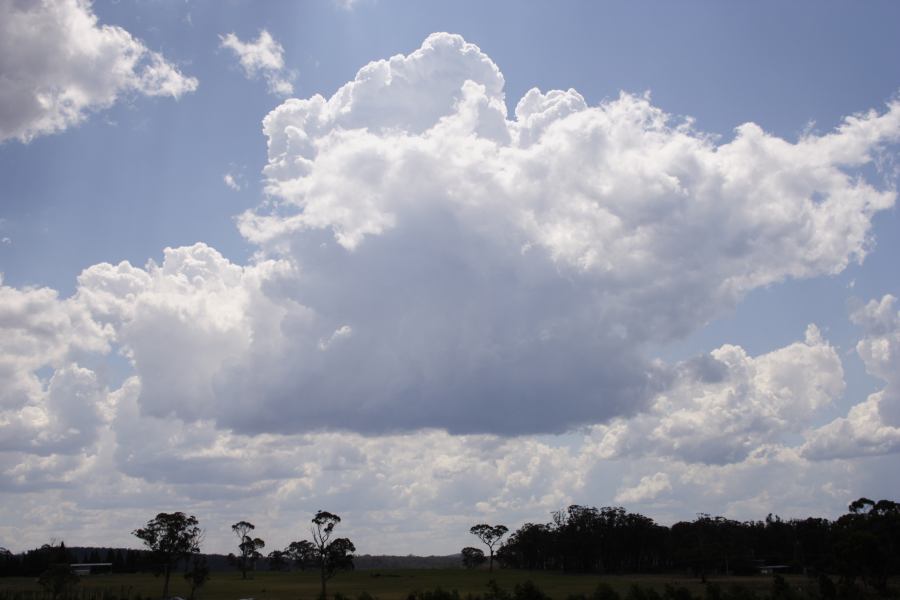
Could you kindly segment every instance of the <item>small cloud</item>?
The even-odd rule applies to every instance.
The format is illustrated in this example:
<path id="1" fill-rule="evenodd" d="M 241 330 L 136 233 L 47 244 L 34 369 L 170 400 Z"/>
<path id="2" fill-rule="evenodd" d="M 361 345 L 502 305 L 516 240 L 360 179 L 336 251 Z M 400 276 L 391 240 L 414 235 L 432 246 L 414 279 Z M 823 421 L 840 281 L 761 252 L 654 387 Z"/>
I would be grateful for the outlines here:
<path id="1" fill-rule="evenodd" d="M 261 76 L 266 80 L 269 93 L 278 96 L 290 96 L 293 92 L 293 86 L 292 81 L 296 78 L 296 73 L 285 68 L 283 55 L 285 50 L 271 35 L 267 30 L 263 29 L 255 41 L 242 41 L 233 32 L 226 35 L 220 35 L 220 47 L 227 48 L 233 51 L 238 58 L 245 75 L 249 79 L 254 79 Z"/>
<path id="2" fill-rule="evenodd" d="M 651 476 L 644 476 L 636 486 L 624 489 L 619 491 L 615 498 L 615 502 L 628 503 L 637 503 L 649 501 L 656 499 L 662 493 L 671 490 L 671 485 L 668 474 L 658 472 Z"/>
<path id="3" fill-rule="evenodd" d="M 0 239 L 0 243 L 4 244 L 5 245 L 12 245 L 12 241 L 9 237 L 5 236 L 1 238 Z"/>
<path id="4" fill-rule="evenodd" d="M 348 338 L 353 334 L 352 328 L 348 325 L 343 325 L 335 331 L 333 333 L 328 339 L 320 339 L 318 346 L 321 351 L 325 351 L 334 343 L 342 339 Z"/>
<path id="5" fill-rule="evenodd" d="M 226 173 L 223 177 L 224 183 L 231 189 L 235 191 L 239 191 L 243 188 L 241 184 L 235 176 L 230 173 Z"/>

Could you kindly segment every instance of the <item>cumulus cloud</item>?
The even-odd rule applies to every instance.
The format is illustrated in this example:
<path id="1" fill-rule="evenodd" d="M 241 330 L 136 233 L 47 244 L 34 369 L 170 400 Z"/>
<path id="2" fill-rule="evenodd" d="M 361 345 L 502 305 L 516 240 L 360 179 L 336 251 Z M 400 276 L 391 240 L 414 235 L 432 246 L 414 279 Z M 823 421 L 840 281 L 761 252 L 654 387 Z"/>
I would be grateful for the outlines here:
<path id="1" fill-rule="evenodd" d="M 615 497 L 615 501 L 627 504 L 640 503 L 656 499 L 659 495 L 672 489 L 669 477 L 666 473 L 658 472 L 654 474 L 642 477 L 637 485 L 629 488 L 622 489 Z"/>
<path id="2" fill-rule="evenodd" d="M 91 457 L 16 457 L 14 464 L 0 460 L 0 483 L 11 501 L 0 503 L 0 530 L 21 549 L 45 543 L 47 532 L 64 537 L 69 544 L 99 539 L 124 545 L 134 542 L 128 533 L 164 506 L 198 515 L 207 533 L 204 550 L 234 551 L 230 523 L 250 517 L 271 549 L 306 535 L 306 522 L 323 505 L 343 516 L 342 530 L 362 552 L 449 553 L 468 543 L 468 529 L 477 518 L 516 527 L 526 521 L 549 520 L 551 512 L 575 502 L 611 506 L 617 493 L 664 472 L 671 487 L 652 499 L 630 500 L 625 505 L 668 523 L 693 517 L 697 510 L 743 519 L 758 518 L 772 511 L 787 516 L 836 515 L 853 499 L 851 490 L 871 489 L 879 477 L 889 479 L 895 465 L 884 461 L 854 470 L 835 461 L 807 463 L 788 450 L 755 453 L 744 462 L 726 465 L 687 464 L 659 459 L 635 461 L 598 460 L 586 444 L 551 439 L 456 436 L 434 431 L 395 436 L 368 437 L 346 433 L 324 433 L 284 436 L 242 436 L 201 425 L 141 416 L 132 399 L 122 399 L 122 417 L 105 436 L 97 454 Z M 167 435 L 152 441 L 143 428 L 155 425 Z"/>
<path id="3" fill-rule="evenodd" d="M 41 455 L 78 453 L 93 441 L 101 418 L 98 407 L 104 400 L 105 392 L 92 371 L 77 364 L 89 356 L 108 352 L 112 331 L 97 324 L 83 307 L 73 300 L 60 300 L 55 292 L 46 288 L 17 289 L 6 286 L 0 280 L 0 451 L 21 451 Z"/>
<path id="4" fill-rule="evenodd" d="M 574 502 L 650 504 L 662 520 L 691 517 L 697 509 L 696 489 L 704 489 L 703 509 L 744 519 L 778 509 L 800 514 L 820 513 L 823 499 L 811 503 L 808 490 L 822 488 L 827 506 L 844 507 L 847 495 L 823 489 L 828 481 L 842 488 L 859 487 L 853 470 L 806 462 L 795 451 L 769 443 L 772 437 L 757 438 L 760 444 L 738 462 L 713 465 L 658 453 L 639 456 L 610 456 L 598 442 L 607 435 L 602 425 L 570 439 L 451 434 L 435 430 L 375 437 L 343 432 L 249 435 L 219 426 L 211 415 L 181 415 L 170 407 L 158 411 L 141 403 L 143 382 L 136 375 L 111 392 L 79 393 L 73 375 L 82 375 L 81 390 L 96 390 L 90 372 L 61 366 L 51 378 L 49 397 L 58 380 L 70 379 L 58 404 L 68 416 L 65 430 L 45 419 L 13 445 L 0 449 L 0 493 L 16 494 L 18 506 L 30 507 L 20 520 L 5 519 L 4 533 L 31 545 L 42 543 L 34 532 L 52 530 L 72 543 L 99 535 L 93 526 L 90 534 L 72 523 L 97 523 L 106 539 L 128 543 L 127 532 L 160 506 L 174 506 L 198 515 L 208 527 L 206 549 L 229 550 L 232 540 L 227 525 L 250 514 L 271 547 L 281 547 L 304 532 L 300 525 L 323 504 L 345 516 L 347 532 L 365 551 L 408 552 L 411 546 L 419 551 L 450 552 L 461 544 L 474 515 L 516 526 Z M 166 289 L 189 287 L 211 308 L 230 295 L 228 288 L 207 285 L 208 280 L 250 281 L 259 274 L 236 267 L 210 249 L 201 245 L 189 249 L 169 250 L 163 263 L 136 270 L 128 264 L 99 266 L 82 274 L 80 292 L 68 301 L 71 310 L 90 308 L 106 341 L 111 327 L 126 332 L 125 322 L 136 324 L 166 303 Z M 757 385 L 754 398 L 774 389 L 790 388 L 778 401 L 788 404 L 790 393 L 802 393 L 801 387 L 778 377 L 780 371 L 818 370 L 828 365 L 831 349 L 811 331 L 806 340 L 725 368 L 706 359 L 693 359 L 679 368 L 683 378 L 712 384 Z M 237 326 L 226 314 L 238 315 L 249 300 L 245 297 L 224 308 L 217 320 L 225 331 Z M 170 350 L 184 342 L 177 334 L 182 324 L 172 324 L 157 335 L 170 338 Z M 338 326 L 329 340 L 333 346 L 352 339 L 352 331 Z M 188 324 L 197 318 L 189 305 L 171 307 Z M 49 437 L 62 430 L 68 433 L 70 452 Z M 79 415 L 93 441 L 72 433 Z M 776 370 L 768 367 L 779 355 L 795 356 Z M 56 487 L 65 489 L 65 496 L 47 504 Z M 743 382 L 735 371 L 748 371 L 755 383 Z M 30 440 L 42 438 L 56 444 L 40 448 Z M 703 435 L 706 426 L 699 422 L 694 434 Z M 791 484 L 775 483 L 774 472 Z M 88 488 L 77 484 L 87 479 L 95 483 Z M 259 405 L 245 398 L 249 409 Z M 266 268 L 286 268 L 278 262 Z M 142 349 L 128 350 L 132 358 Z M 803 410 L 805 405 L 780 410 Z"/>
<path id="5" fill-rule="evenodd" d="M 653 344 L 679 339 L 735 305 L 750 290 L 786 279 L 834 273 L 867 254 L 872 215 L 894 203 L 893 190 L 879 190 L 851 172 L 900 133 L 900 106 L 849 118 L 835 132 L 790 143 L 743 124 L 731 142 L 717 145 L 685 122 L 675 122 L 643 96 L 626 95 L 590 108 L 575 91 L 528 92 L 508 119 L 500 70 L 480 49 L 457 36 L 435 33 L 416 52 L 370 63 L 330 98 L 288 99 L 263 120 L 270 155 L 264 174 L 272 203 L 239 219 L 242 233 L 260 246 L 257 262 L 238 266 L 203 244 L 166 251 L 162 265 L 96 265 L 80 276 L 78 297 L 101 324 L 111 328 L 142 381 L 139 403 L 145 414 L 202 420 L 243 433 L 343 430 L 380 434 L 434 427 L 456 433 L 553 433 L 649 411 L 646 423 L 657 421 L 660 449 L 693 460 L 738 461 L 761 440 L 772 438 L 841 392 L 840 363 L 817 332 L 767 362 L 725 345 L 702 363 L 674 367 L 644 358 Z M 822 375 L 804 380 L 778 370 L 779 361 Z M 702 416 L 713 437 L 684 434 Z M 721 370 L 727 383 L 708 379 Z"/>
<path id="6" fill-rule="evenodd" d="M 355 333 L 338 354 L 341 367 L 354 374 L 320 396 L 310 385 L 261 381 L 272 396 L 327 398 L 331 407 L 364 393 L 364 412 L 371 407 L 394 421 L 368 414 L 362 427 L 445 426 L 452 430 L 521 432 L 558 430 L 641 411 L 674 374 L 641 357 L 648 345 L 680 338 L 734 306 L 748 291 L 784 280 L 836 273 L 867 255 L 872 215 L 894 204 L 895 191 L 877 189 L 854 171 L 900 134 L 900 103 L 891 103 L 886 112 L 852 116 L 833 132 L 788 142 L 747 123 L 722 145 L 665 114 L 644 96 L 624 95 L 590 108 L 576 91 L 527 92 L 511 119 L 506 113 L 502 74 L 490 58 L 458 36 L 435 34 L 413 53 L 371 63 L 330 98 L 289 99 L 263 120 L 268 141 L 267 190 L 276 201 L 241 217 L 240 230 L 269 254 L 293 259 L 301 274 L 298 296 L 331 329 L 347 323 Z"/>
<path id="7" fill-rule="evenodd" d="M 879 300 L 873 300 L 853 313 L 852 320 L 863 329 L 864 335 L 855 347 L 869 374 L 886 382 L 885 387 L 851 408 L 847 416 L 839 418 L 811 433 L 804 449 L 804 454 L 811 459 L 849 458 L 867 455 L 889 454 L 900 451 L 900 313 L 896 306 L 897 299 L 891 295 L 886 295 Z"/>
<path id="8" fill-rule="evenodd" d="M 631 419 L 619 419 L 609 425 L 597 428 L 599 455 L 606 457 L 657 455 L 692 463 L 723 464 L 741 462 L 761 446 L 782 443 L 786 434 L 799 434 L 812 423 L 817 411 L 830 405 L 842 395 L 844 388 L 842 363 L 834 348 L 824 340 L 816 327 L 811 325 L 807 330 L 805 340 L 756 357 L 749 356 L 742 348 L 731 345 L 722 346 L 708 354 L 681 364 L 672 386 L 656 398 L 649 410 Z"/>
<path id="9" fill-rule="evenodd" d="M 263 29 L 255 41 L 242 41 L 233 32 L 226 35 L 220 35 L 220 47 L 231 49 L 237 57 L 246 77 L 251 78 L 263 77 L 267 84 L 269 92 L 277 96 L 290 96 L 293 92 L 292 80 L 296 77 L 294 73 L 285 68 L 283 55 L 284 51 L 282 46 L 271 35 L 267 30 Z"/>
<path id="10" fill-rule="evenodd" d="M 159 53 L 150 50 L 120 26 L 100 25 L 87 0 L 76 0 L 21 2 L 13 0 L 1 0 L 0 5 L 0 140 L 17 139 L 25 143 L 37 136 L 61 131 L 84 120 L 89 112 L 109 107 L 123 95 L 133 93 L 177 98 L 197 89 L 197 78 L 185 76 Z"/>
<path id="11" fill-rule="evenodd" d="M 114 328 L 144 384 L 141 395 L 143 410 L 155 414 L 171 413 L 190 420 L 211 416 L 222 426 L 248 432 L 341 429 L 374 432 L 439 427 L 459 432 L 539 430 L 549 425 L 534 420 L 546 409 L 546 399 L 558 394 L 568 411 L 548 426 L 560 429 L 559 422 L 588 420 L 611 409 L 628 412 L 630 396 L 639 401 L 647 377 L 624 360 L 606 359 L 607 365 L 594 365 L 587 349 L 581 358 L 568 356 L 562 340 L 546 339 L 536 349 L 522 348 L 520 356 L 498 356 L 481 338 L 486 316 L 472 315 L 476 322 L 465 323 L 452 299 L 434 307 L 459 315 L 459 322 L 437 319 L 430 325 L 417 321 L 429 315 L 411 314 L 405 332 L 414 344 L 391 347 L 390 322 L 379 325 L 377 312 L 358 325 L 360 314 L 313 310 L 305 296 L 323 291 L 305 271 L 299 271 L 289 260 L 269 261 L 246 267 L 237 266 L 201 243 L 193 247 L 167 250 L 163 264 L 140 269 L 127 264 L 94 266 L 79 277 L 79 297 L 101 321 Z M 603 383 L 623 382 L 604 405 L 576 405 L 577 398 L 560 394 L 585 394 L 577 386 Z M 482 302 L 500 303 L 483 290 L 462 309 L 472 311 Z M 580 366 L 577 381 L 563 381 L 572 365 Z M 544 362 L 541 371 L 526 372 L 527 365 L 536 359 Z M 381 301 L 370 290 L 367 301 L 377 310 Z M 379 283 L 379 290 L 403 283 L 395 280 Z M 484 393 L 495 393 L 486 407 Z M 448 349 L 446 336 L 454 336 Z"/>
<path id="12" fill-rule="evenodd" d="M 147 518 L 146 502 L 188 510 L 213 523 L 228 523 L 262 512 L 256 525 L 278 533 L 272 548 L 291 541 L 283 523 L 302 523 L 322 505 L 347 517 L 347 534 L 379 551 L 458 549 L 475 514 L 516 525 L 577 501 L 648 503 L 674 518 L 691 517 L 701 488 L 706 510 L 749 519 L 783 506 L 808 515 L 826 504 L 840 509 L 871 474 L 838 461 L 814 461 L 813 450 L 790 446 L 815 425 L 818 414 L 844 392 L 842 361 L 814 325 L 799 342 L 755 356 L 731 344 L 674 365 L 648 359 L 659 344 L 679 339 L 732 308 L 750 291 L 779 281 L 836 273 L 868 254 L 873 215 L 893 205 L 896 193 L 871 185 L 860 172 L 900 131 L 900 104 L 848 118 L 832 133 L 787 142 L 746 123 L 722 144 L 667 115 L 647 97 L 626 94 L 590 107 L 576 91 L 529 91 L 507 115 L 501 71 L 480 49 L 457 36 L 435 34 L 413 53 L 371 63 L 332 96 L 287 100 L 265 118 L 267 204 L 239 217 L 240 230 L 259 250 L 247 264 L 238 264 L 205 244 L 165 249 L 161 262 L 100 264 L 86 268 L 71 299 L 45 289 L 0 287 L 0 387 L 3 402 L 0 488 L 22 495 L 23 523 L 1 531 L 22 536 L 63 522 L 90 522 L 114 510 L 125 533 Z M 871 372 L 890 382 L 896 363 L 897 317 L 893 299 L 881 300 L 853 317 L 867 332 L 859 351 Z M 109 387 L 90 358 L 116 350 L 126 357 L 134 371 L 116 390 Z M 220 550 L 233 543 L 227 528 L 207 538 Z M 88 478 L 103 482 L 104 494 L 70 484 Z M 879 424 L 893 427 L 891 413 L 877 405 Z M 68 485 L 65 496 L 28 495 Z M 875 474 L 891 467 L 871 456 Z M 562 438 L 521 434 L 569 432 Z"/>
<path id="13" fill-rule="evenodd" d="M 768 358 L 750 358 L 738 347 L 724 346 L 698 363 L 672 366 L 645 358 L 653 344 L 679 339 L 735 305 L 746 292 L 784 279 L 836 273 L 868 252 L 872 216 L 894 203 L 894 191 L 877 189 L 852 172 L 900 134 L 900 106 L 849 118 L 834 132 L 789 143 L 748 124 L 739 127 L 733 141 L 719 145 L 653 106 L 647 97 L 627 95 L 590 108 L 575 91 L 528 92 L 508 118 L 500 70 L 478 47 L 450 34 L 433 34 L 413 53 L 371 63 L 330 98 L 288 99 L 264 119 L 270 157 L 264 173 L 271 203 L 240 218 L 241 232 L 261 247 L 255 263 L 239 266 L 205 245 L 166 250 L 162 265 L 98 264 L 81 274 L 77 297 L 98 322 L 111 329 L 142 382 L 138 401 L 144 414 L 203 421 L 241 433 L 347 430 L 379 434 L 437 427 L 453 433 L 555 433 L 644 413 L 630 429 L 649 427 L 659 451 L 694 461 L 737 461 L 760 442 L 774 439 L 841 392 L 843 383 L 835 353 L 813 327 L 805 340 Z M 779 364 L 812 371 L 816 377 L 798 378 Z M 686 434 L 699 419 L 710 429 L 707 435 Z M 626 454 L 630 437 L 610 434 Z M 248 64 L 278 64 L 271 56 Z"/>
<path id="14" fill-rule="evenodd" d="M 231 396 L 228 402 L 221 401 L 219 387 L 230 368 L 239 368 L 255 355 L 290 363 L 292 359 L 284 346 L 294 327 L 301 333 L 310 318 L 308 309 L 286 300 L 278 305 L 269 299 L 264 290 L 265 285 L 277 286 L 280 279 L 292 271 L 286 262 L 266 261 L 247 267 L 236 266 L 204 243 L 191 247 L 167 249 L 161 266 L 152 261 L 143 270 L 124 262 L 118 265 L 98 264 L 80 274 L 77 301 L 88 308 L 96 320 L 116 330 L 116 340 L 138 368 L 142 383 L 143 412 L 158 416 L 174 414 L 193 420 L 208 418 L 227 420 L 236 414 L 255 410 L 268 411 L 266 403 L 247 403 L 248 396 Z M 178 353 L 182 364 L 176 365 L 163 356 Z"/>

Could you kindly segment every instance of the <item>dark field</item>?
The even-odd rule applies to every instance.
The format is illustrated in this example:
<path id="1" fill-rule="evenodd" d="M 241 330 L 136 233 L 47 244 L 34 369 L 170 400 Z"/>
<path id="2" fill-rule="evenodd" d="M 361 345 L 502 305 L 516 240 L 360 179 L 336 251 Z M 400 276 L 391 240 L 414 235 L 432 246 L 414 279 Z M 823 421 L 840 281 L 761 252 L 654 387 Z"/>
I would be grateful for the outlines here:
<path id="1" fill-rule="evenodd" d="M 563 600 L 572 594 L 584 594 L 589 597 L 601 581 L 608 583 L 624 597 L 631 585 L 636 583 L 644 587 L 652 587 L 661 592 L 667 584 L 687 587 L 695 595 L 702 597 L 705 589 L 698 579 L 673 575 L 606 576 L 561 574 L 542 571 L 498 570 L 492 574 L 482 570 L 449 569 L 445 570 L 432 569 L 383 570 L 362 570 L 339 573 L 328 585 L 329 596 L 338 593 L 353 599 L 365 591 L 381 600 L 405 600 L 410 592 L 436 589 L 457 590 L 463 598 L 468 593 L 482 595 L 487 591 L 487 582 L 493 578 L 501 587 L 511 593 L 516 584 L 530 580 L 554 600 Z M 315 600 L 320 592 L 317 572 L 257 572 L 252 579 L 242 580 L 238 572 L 214 572 L 209 582 L 199 592 L 194 600 L 236 600 L 250 598 L 257 600 Z M 93 591 L 104 591 L 109 596 L 134 598 L 138 594 L 143 598 L 159 598 L 162 588 L 162 579 L 149 574 L 97 575 L 82 578 L 79 587 L 86 597 Z M 736 583 L 760 593 L 771 591 L 772 578 L 765 576 L 747 577 L 710 577 L 709 581 L 717 583 L 725 589 Z M 41 589 L 34 579 L 24 578 L 0 578 L 0 592 L 37 591 Z M 188 598 L 189 589 L 181 574 L 177 572 L 171 579 L 171 594 Z M 786 576 L 789 585 L 796 589 L 815 588 L 815 581 L 801 576 Z M 16 594 L 1 593 L 0 598 L 15 600 Z M 18 600 L 29 600 L 20 595 Z"/>

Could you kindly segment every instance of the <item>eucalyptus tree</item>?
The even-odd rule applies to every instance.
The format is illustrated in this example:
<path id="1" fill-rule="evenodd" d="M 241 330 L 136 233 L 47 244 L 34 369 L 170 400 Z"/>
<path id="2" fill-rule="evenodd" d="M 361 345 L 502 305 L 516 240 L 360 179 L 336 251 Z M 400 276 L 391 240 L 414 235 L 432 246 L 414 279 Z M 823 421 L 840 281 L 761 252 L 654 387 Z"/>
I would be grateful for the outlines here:
<path id="1" fill-rule="evenodd" d="M 477 524 L 470 528 L 470 532 L 477 537 L 488 547 L 489 553 L 489 570 L 493 571 L 493 563 L 495 551 L 494 549 L 504 535 L 508 532 L 508 528 L 503 525 L 496 525 L 492 526 L 487 524 Z"/>
<path id="2" fill-rule="evenodd" d="M 260 550 L 265 547 L 265 542 L 259 538 L 255 538 L 250 535 L 255 528 L 253 524 L 246 521 L 240 521 L 232 526 L 232 530 L 238 538 L 239 555 L 235 559 L 242 573 L 242 579 L 246 579 L 248 569 L 255 569 L 255 565 L 257 560 L 262 557 Z"/>
<path id="3" fill-rule="evenodd" d="M 163 599 L 168 598 L 169 583 L 171 572 L 181 560 L 199 552 L 199 548 L 203 535 L 195 515 L 188 516 L 181 512 L 173 513 L 160 513 L 153 519 L 147 522 L 145 527 L 137 529 L 132 532 L 138 538 L 152 551 L 154 557 L 157 561 L 158 573 L 164 574 Z"/>
<path id="4" fill-rule="evenodd" d="M 320 571 L 321 589 L 321 599 L 326 599 L 326 582 L 335 575 L 339 569 L 352 569 L 355 547 L 348 538 L 334 538 L 334 528 L 341 522 L 340 517 L 327 511 L 318 511 L 311 522 L 312 547 L 303 545 L 306 552 L 310 554 L 313 561 L 317 563 Z"/>
<path id="5" fill-rule="evenodd" d="M 463 566 L 469 569 L 473 569 L 478 567 L 483 564 L 487 560 L 482 549 L 471 547 L 464 547 L 461 552 L 461 557 Z"/>

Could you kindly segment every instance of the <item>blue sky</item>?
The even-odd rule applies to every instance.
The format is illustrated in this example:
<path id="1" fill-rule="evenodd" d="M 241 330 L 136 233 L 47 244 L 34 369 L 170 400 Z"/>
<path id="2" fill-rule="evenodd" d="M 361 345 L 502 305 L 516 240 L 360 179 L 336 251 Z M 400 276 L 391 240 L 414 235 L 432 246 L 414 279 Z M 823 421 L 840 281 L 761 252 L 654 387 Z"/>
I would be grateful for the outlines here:
<path id="1" fill-rule="evenodd" d="M 701 511 L 755 519 L 767 513 L 834 515 L 858 495 L 894 497 L 900 492 L 885 476 L 900 449 L 900 319 L 897 309 L 900 221 L 896 209 L 900 8 L 894 2 L 737 3 L 687 2 L 429 3 L 358 0 L 354 2 L 59 2 L 54 6 L 0 4 L 9 24 L 0 30 L 6 113 L 0 115 L 0 260 L 4 382 L 0 546 L 37 545 L 54 536 L 70 543 L 134 544 L 127 534 L 157 510 L 192 510 L 209 523 L 208 543 L 227 551 L 230 522 L 247 519 L 280 534 L 322 506 L 344 514 L 362 552 L 453 552 L 464 544 L 469 522 L 538 520 L 568 503 L 622 504 L 668 523 Z M 36 108 L 40 93 L 76 99 L 75 117 Z M 62 70 L 47 66 L 72 47 L 76 58 Z M 44 22 L 45 35 L 22 34 L 31 18 Z M 62 16 L 89 24 L 72 34 Z M 292 93 L 272 93 L 275 81 L 292 85 Z M 121 67 L 96 71 L 100 56 Z M 515 112 L 526 93 L 534 104 Z"/>

